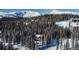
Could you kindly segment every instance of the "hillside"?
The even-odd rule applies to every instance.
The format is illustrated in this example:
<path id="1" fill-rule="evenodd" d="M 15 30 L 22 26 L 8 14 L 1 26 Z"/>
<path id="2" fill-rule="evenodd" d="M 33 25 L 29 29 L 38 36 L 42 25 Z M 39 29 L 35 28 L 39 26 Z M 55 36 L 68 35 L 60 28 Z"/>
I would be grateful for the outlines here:
<path id="1" fill-rule="evenodd" d="M 0 18 L 0 28 L 2 32 L 2 35 L 5 35 L 3 37 L 5 38 L 7 34 L 10 34 L 10 39 L 9 37 L 11 43 L 11 38 L 13 37 L 15 41 L 16 36 L 14 35 L 19 35 L 20 36 L 21 34 L 21 38 L 19 37 L 17 38 L 21 39 L 22 37 L 23 40 L 21 42 L 23 46 L 24 45 L 25 45 L 27 41 L 27 47 L 28 45 L 29 49 L 35 49 L 35 45 L 38 45 L 33 42 L 39 41 L 40 43 L 42 40 L 42 45 L 43 43 L 42 47 L 43 46 L 49 47 L 48 46 L 49 41 L 55 38 L 56 40 L 58 38 L 59 40 L 60 36 L 61 35 L 62 38 L 67 38 L 67 31 L 70 31 L 67 29 L 63 29 L 63 28 L 58 26 L 57 24 L 56 26 L 55 22 L 61 21 L 68 20 L 71 18 L 77 18 L 75 17 L 79 18 L 79 16 L 78 15 L 68 14 L 46 14 L 48 15 L 43 15 L 29 18 L 19 17 L 6 17 Z M 59 34 L 55 34 L 55 32 L 58 32 Z M 61 33 L 60 35 L 60 30 L 62 31 Z M 38 36 L 42 36 L 42 38 L 40 37 Z M 20 40 L 18 40 L 19 42 L 21 41 Z M 69 35 L 68 37 L 70 37 Z"/>

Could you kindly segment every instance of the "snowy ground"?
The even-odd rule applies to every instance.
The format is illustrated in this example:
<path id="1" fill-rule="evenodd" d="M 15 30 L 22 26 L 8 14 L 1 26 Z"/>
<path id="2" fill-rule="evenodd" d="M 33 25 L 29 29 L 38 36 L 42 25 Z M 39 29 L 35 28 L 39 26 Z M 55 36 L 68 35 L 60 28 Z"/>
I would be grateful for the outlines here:
<path id="1" fill-rule="evenodd" d="M 64 28 L 69 28 L 69 20 L 65 21 L 56 22 L 55 24 Z"/>
<path id="2" fill-rule="evenodd" d="M 72 46 L 72 40 L 70 39 L 61 39 L 63 40 L 62 43 L 62 47 L 61 49 L 61 44 L 59 44 L 59 49 L 57 50 L 64 50 L 67 40 L 68 40 L 70 49 Z M 56 50 L 56 47 L 58 46 L 53 46 L 46 49 L 47 50 Z"/>
<path id="3" fill-rule="evenodd" d="M 72 48 L 72 39 L 68 39 L 62 38 L 64 39 L 60 39 L 62 40 L 62 44 L 61 46 L 61 41 L 60 42 L 58 51 L 59 50 L 66 50 L 66 45 L 68 44 L 68 46 L 70 49 L 71 50 L 75 50 L 70 48 Z M 22 50 L 29 50 L 29 48 L 24 46 L 21 46 L 21 44 L 16 44 L 18 45 L 13 45 L 14 50 L 15 49 Z M 44 50 L 56 50 L 56 47 L 58 46 L 51 46 L 51 47 L 43 49 Z M 4 43 L 5 46 L 8 46 L 8 43 Z M 40 41 L 39 44 L 41 44 Z M 78 43 L 79 43 L 79 42 L 78 41 Z M 67 43 L 67 42 L 68 42 L 68 43 Z"/>
<path id="4" fill-rule="evenodd" d="M 45 50 L 56 50 L 56 46 L 52 47 L 50 47 Z"/>

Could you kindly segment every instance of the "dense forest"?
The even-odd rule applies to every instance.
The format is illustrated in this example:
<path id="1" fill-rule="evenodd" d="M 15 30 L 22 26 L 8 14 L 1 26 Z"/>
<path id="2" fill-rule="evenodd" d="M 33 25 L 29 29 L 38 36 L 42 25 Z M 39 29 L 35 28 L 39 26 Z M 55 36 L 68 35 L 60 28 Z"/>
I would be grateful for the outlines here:
<path id="1" fill-rule="evenodd" d="M 70 30 L 68 29 L 64 29 L 55 24 L 55 22 L 61 21 L 68 20 L 71 18 L 79 18 L 79 16 L 78 15 L 68 14 L 46 14 L 48 15 L 43 15 L 35 17 L 26 18 L 20 17 L 4 17 L 0 19 L 0 28 L 2 32 L 3 30 L 2 34 L 2 38 L 5 39 L 7 38 L 3 38 L 7 35 L 7 33 L 6 31 L 10 31 L 8 33 L 10 33 L 10 40 L 12 36 L 13 38 L 14 36 L 14 41 L 16 41 L 18 40 L 15 40 L 16 34 L 19 35 L 17 33 L 21 34 L 21 39 L 19 41 L 21 41 L 22 45 L 25 45 L 25 43 L 28 48 L 29 46 L 29 49 L 36 49 L 35 45 L 36 45 L 35 41 L 38 41 L 38 37 L 36 37 L 37 34 L 42 35 L 43 35 L 41 39 L 40 37 L 40 41 L 42 41 L 42 45 L 44 46 L 48 46 L 48 43 L 51 38 L 52 36 L 53 38 L 52 34 L 56 32 L 60 32 L 61 29 L 61 34 L 56 34 L 56 37 L 55 38 L 59 39 L 62 35 L 62 39 L 64 37 L 68 38 L 67 35 L 67 33 L 66 32 Z"/>

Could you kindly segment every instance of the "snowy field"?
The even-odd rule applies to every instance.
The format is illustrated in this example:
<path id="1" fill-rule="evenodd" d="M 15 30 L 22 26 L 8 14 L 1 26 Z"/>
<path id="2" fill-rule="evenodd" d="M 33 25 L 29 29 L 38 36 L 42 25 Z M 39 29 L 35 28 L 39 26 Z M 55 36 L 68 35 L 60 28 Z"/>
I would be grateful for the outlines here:
<path id="1" fill-rule="evenodd" d="M 56 22 L 55 24 L 64 28 L 69 28 L 69 20 L 65 21 Z"/>

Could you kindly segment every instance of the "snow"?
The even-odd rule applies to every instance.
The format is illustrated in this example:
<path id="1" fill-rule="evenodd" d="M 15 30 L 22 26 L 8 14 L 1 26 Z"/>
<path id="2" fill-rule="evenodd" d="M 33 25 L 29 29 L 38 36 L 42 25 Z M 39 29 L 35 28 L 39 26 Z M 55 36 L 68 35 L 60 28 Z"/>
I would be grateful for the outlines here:
<path id="1" fill-rule="evenodd" d="M 13 45 L 13 48 L 20 48 L 21 46 L 21 44 L 16 44 L 18 45 Z"/>
<path id="2" fill-rule="evenodd" d="M 0 16 L 3 17 L 13 17 L 14 16 L 16 12 L 0 12 Z"/>
<path id="3" fill-rule="evenodd" d="M 42 45 L 42 41 L 38 41 L 36 42 L 38 45 Z"/>
<path id="4" fill-rule="evenodd" d="M 70 26 L 75 27 L 79 27 L 79 21 L 77 25 L 77 23 L 71 23 Z"/>
<path id="5" fill-rule="evenodd" d="M 37 39 L 38 38 L 43 36 L 39 34 L 36 34 Z"/>
<path id="6" fill-rule="evenodd" d="M 25 47 L 22 47 L 18 50 L 25 50 Z"/>
<path id="7" fill-rule="evenodd" d="M 5 46 L 8 46 L 9 43 L 4 43 Z"/>
<path id="8" fill-rule="evenodd" d="M 32 21 L 34 21 L 33 18 Z"/>
<path id="9" fill-rule="evenodd" d="M 0 16 L 0 19 L 2 19 L 2 16 Z"/>
<path id="10" fill-rule="evenodd" d="M 52 47 L 50 47 L 45 50 L 56 50 L 56 46 Z"/>
<path id="11" fill-rule="evenodd" d="M 63 41 L 61 42 L 63 42 L 62 46 L 62 50 L 64 50 L 67 40 L 68 40 L 69 44 L 69 48 L 72 48 L 72 39 L 68 38 L 70 39 L 62 39 Z"/>
<path id="12" fill-rule="evenodd" d="M 64 21 L 56 22 L 55 24 L 64 28 L 69 28 L 69 19 L 68 21 Z"/>
<path id="13" fill-rule="evenodd" d="M 18 45 L 13 45 L 13 48 L 16 49 L 17 48 L 19 50 L 29 50 L 29 48 L 24 46 L 21 46 L 21 44 L 16 44 Z"/>
<path id="14" fill-rule="evenodd" d="M 2 15 L 6 14 L 6 12 L 0 12 L 0 15 Z"/>
<path id="15" fill-rule="evenodd" d="M 13 48 L 18 48 L 18 45 L 13 45 Z"/>
<path id="16" fill-rule="evenodd" d="M 0 12 L 0 16 L 7 17 L 22 16 L 25 17 L 31 17 L 40 16 L 41 14 L 40 13 L 36 11 L 28 10 L 29 11 L 25 10 L 27 11 L 21 11 L 9 12 Z M 47 14 L 70 14 L 79 15 L 79 13 L 75 12 L 65 11 L 56 10 L 53 10 Z M 46 14 L 45 12 L 44 14 Z"/>
<path id="17" fill-rule="evenodd" d="M 27 25 L 30 23 L 26 22 L 26 26 Z"/>
<path id="18" fill-rule="evenodd" d="M 69 44 L 69 48 L 72 48 L 72 39 L 68 38 L 70 39 L 67 39 L 63 38 L 62 41 L 63 39 L 62 43 L 62 47 L 61 49 L 61 44 L 59 44 L 59 49 L 57 50 L 64 50 L 67 40 L 68 40 Z M 46 49 L 47 50 L 56 50 L 56 47 L 58 46 L 53 46 Z"/>
<path id="19" fill-rule="evenodd" d="M 24 46 L 22 46 L 18 49 L 21 50 L 29 50 L 29 48 Z"/>
<path id="20" fill-rule="evenodd" d="M 39 16 L 41 14 L 39 12 L 31 11 L 30 10 L 26 12 L 23 17 L 32 17 Z"/>
<path id="21" fill-rule="evenodd" d="M 0 42 L 2 42 L 2 39 L 0 37 Z"/>
<path id="22" fill-rule="evenodd" d="M 69 24 L 70 20 L 66 20 L 68 21 L 61 21 L 54 23 L 57 25 L 64 28 L 69 28 Z M 70 26 L 73 27 L 79 27 L 79 22 L 71 22 Z"/>
<path id="23" fill-rule="evenodd" d="M 79 15 L 79 13 L 75 12 L 65 11 L 56 10 L 52 10 L 49 14 L 70 14 Z"/>
<path id="24" fill-rule="evenodd" d="M 0 16 L 7 17 L 13 17 L 17 16 L 28 17 L 32 17 L 39 16 L 41 14 L 39 12 L 28 10 L 30 11 L 21 11 L 9 12 L 0 12 Z"/>

